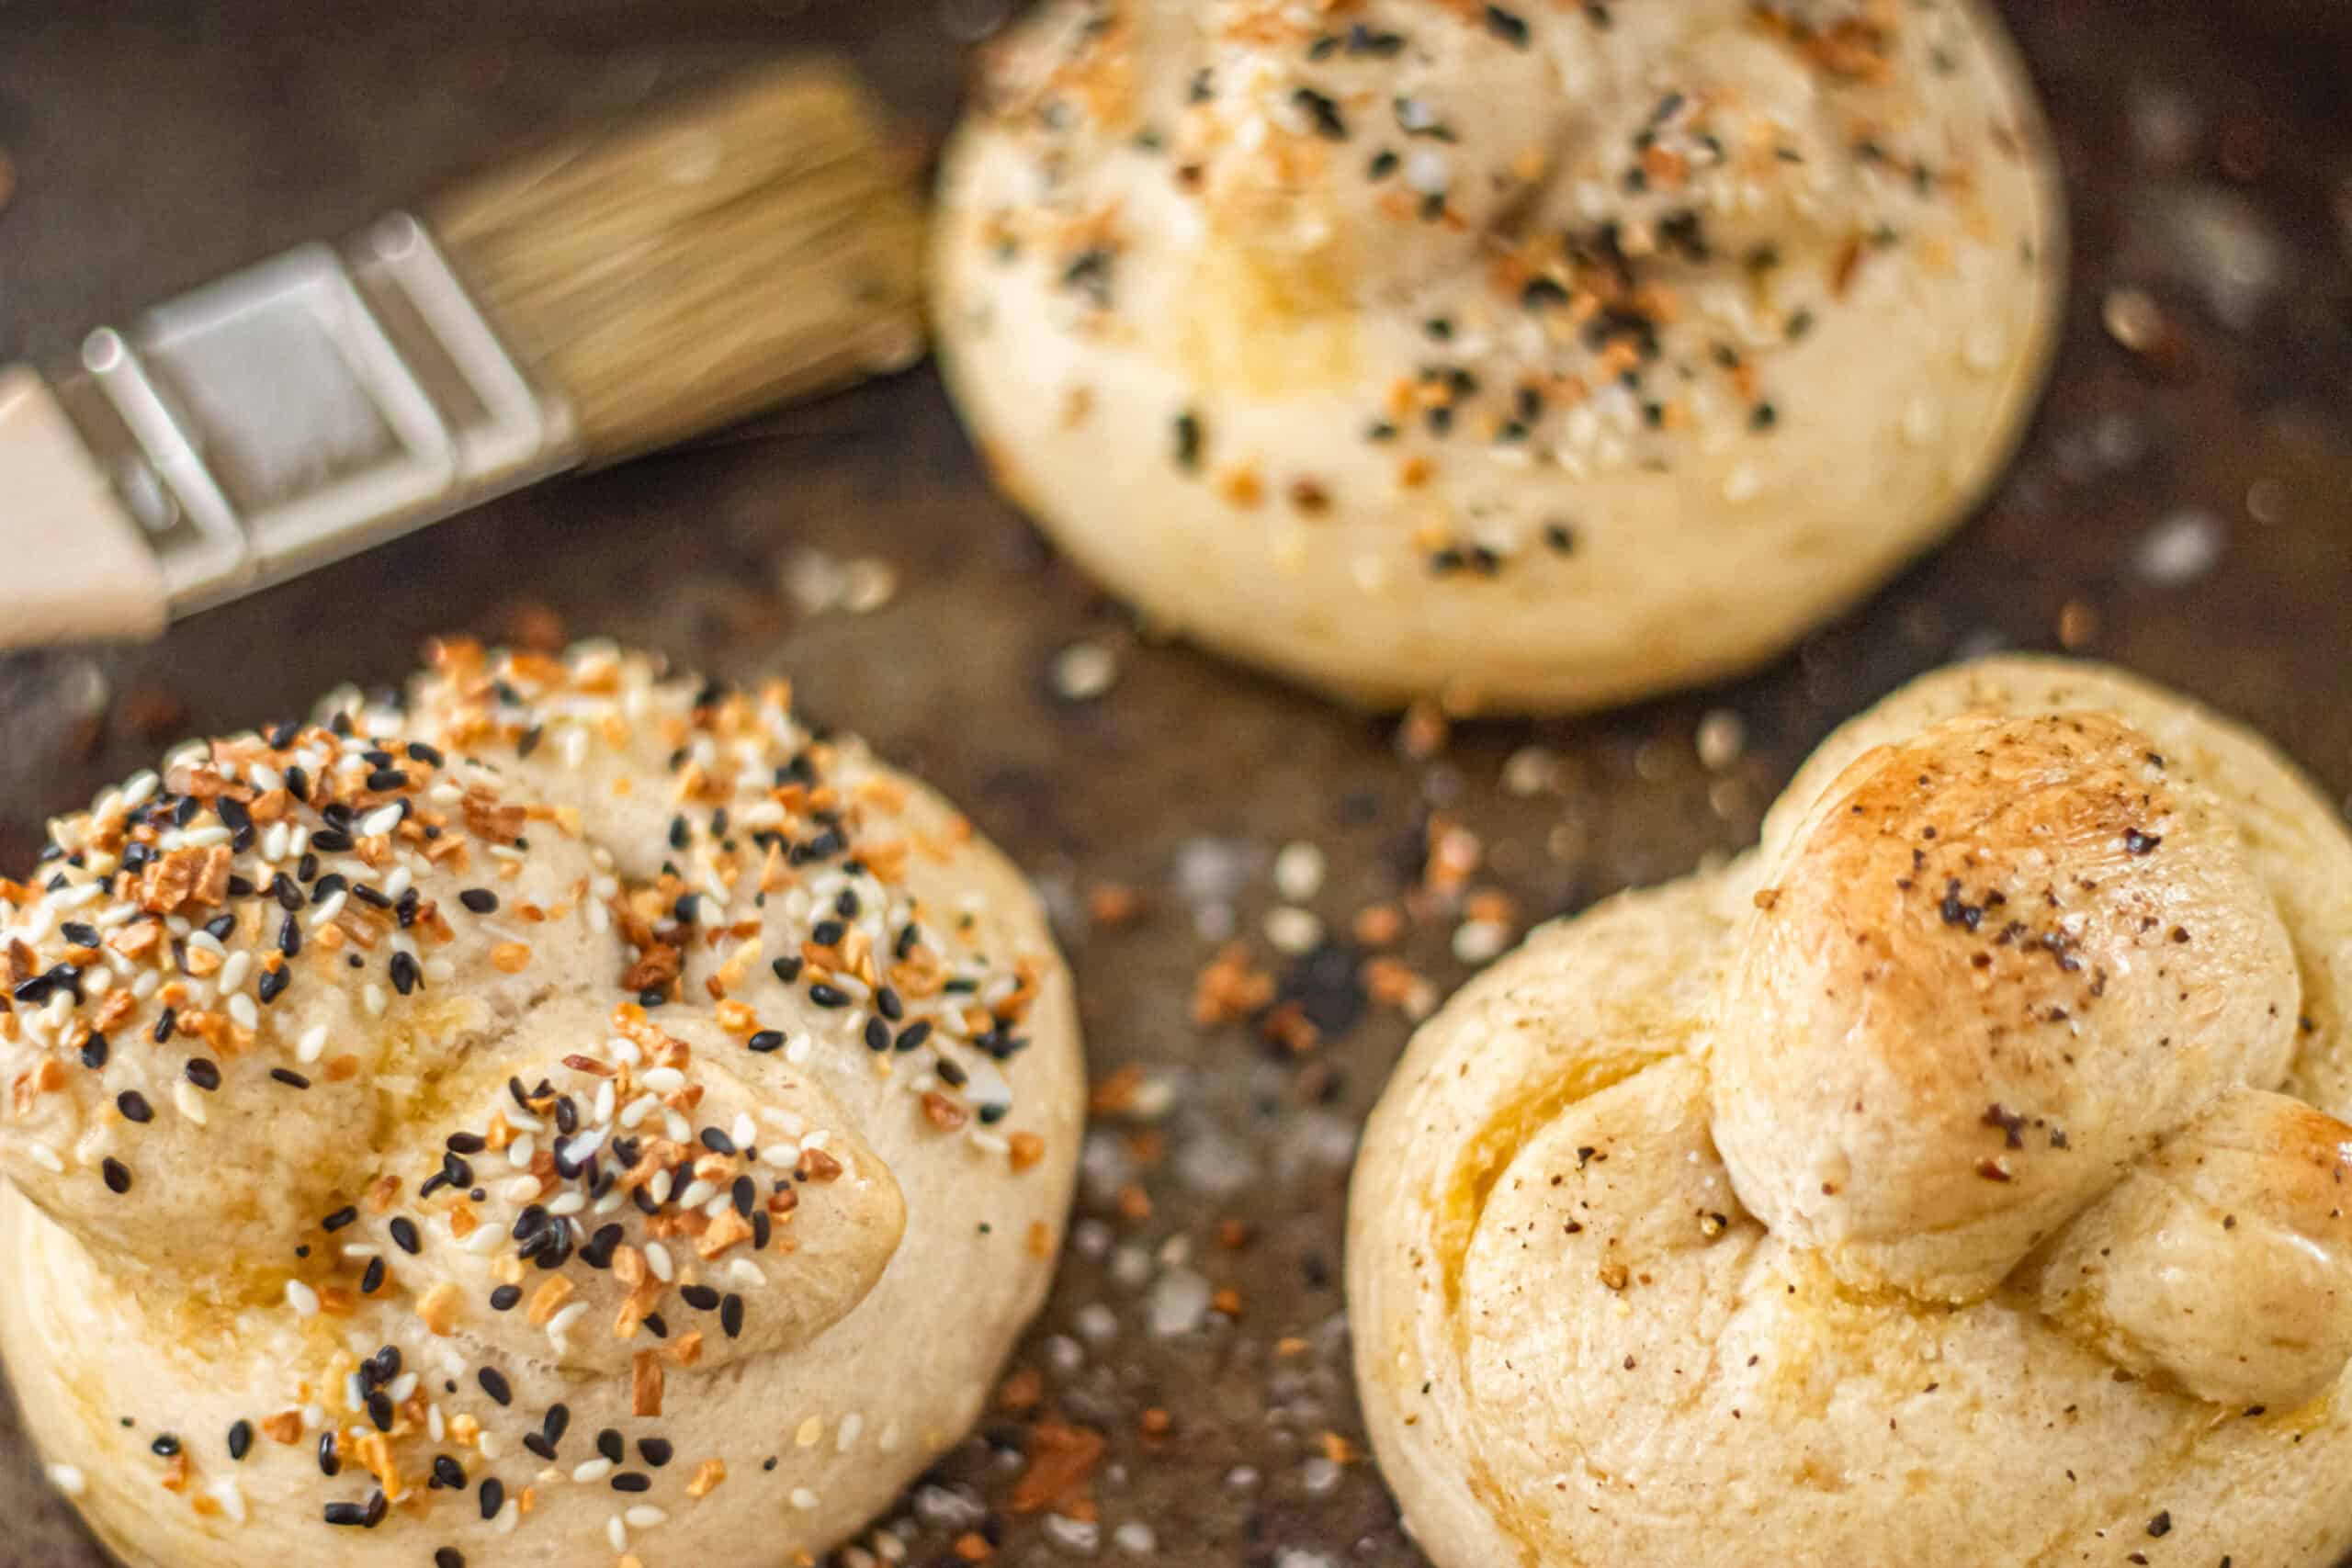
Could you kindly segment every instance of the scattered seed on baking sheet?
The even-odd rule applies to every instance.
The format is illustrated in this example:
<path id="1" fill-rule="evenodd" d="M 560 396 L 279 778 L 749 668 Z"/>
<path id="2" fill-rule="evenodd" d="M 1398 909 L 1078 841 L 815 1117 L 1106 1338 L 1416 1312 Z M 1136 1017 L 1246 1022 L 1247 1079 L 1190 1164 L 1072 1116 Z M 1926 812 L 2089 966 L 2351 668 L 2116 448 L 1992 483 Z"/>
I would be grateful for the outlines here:
<path id="1" fill-rule="evenodd" d="M 1065 648 L 1055 658 L 1052 668 L 1052 684 L 1057 695 L 1069 702 L 1081 702 L 1102 696 L 1115 683 L 1119 671 L 1116 657 L 1108 647 L 1093 641 L 1082 641 Z"/>

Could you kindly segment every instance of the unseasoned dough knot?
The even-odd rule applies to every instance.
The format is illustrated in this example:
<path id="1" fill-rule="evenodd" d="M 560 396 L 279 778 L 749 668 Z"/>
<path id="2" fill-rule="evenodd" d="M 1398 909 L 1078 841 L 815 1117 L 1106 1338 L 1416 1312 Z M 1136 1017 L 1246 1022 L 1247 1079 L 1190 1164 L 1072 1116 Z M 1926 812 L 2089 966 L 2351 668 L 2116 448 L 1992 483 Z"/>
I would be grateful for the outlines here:
<path id="1" fill-rule="evenodd" d="M 1418 1033 L 1369 1124 L 1350 1198 L 1349 1308 L 1370 1432 L 1416 1536 L 1439 1564 L 1802 1562 L 2013 1563 L 2100 1561 L 2155 1537 L 2179 1560 L 2332 1568 L 2352 1546 L 2352 1412 L 2343 1394 L 2352 1344 L 2352 842 L 2337 808 L 2257 738 L 2174 694 L 2096 665 L 2004 657 L 1933 673 L 1826 739 L 1768 814 L 1757 852 L 1553 924 L 1470 984 Z"/>

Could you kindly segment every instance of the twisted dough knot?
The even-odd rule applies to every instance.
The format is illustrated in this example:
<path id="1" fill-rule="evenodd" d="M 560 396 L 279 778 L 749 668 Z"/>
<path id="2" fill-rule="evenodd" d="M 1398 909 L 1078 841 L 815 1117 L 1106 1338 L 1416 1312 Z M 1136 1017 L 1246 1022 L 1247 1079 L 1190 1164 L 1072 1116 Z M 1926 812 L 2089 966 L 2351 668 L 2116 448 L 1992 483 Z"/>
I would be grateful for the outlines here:
<path id="1" fill-rule="evenodd" d="M 0 1325 L 30 1407 L 94 1348 L 53 1340 L 77 1316 L 129 1315 L 143 1348 L 217 1338 L 213 1378 L 110 1391 L 126 1426 L 234 1425 L 230 1471 L 175 1518 L 101 1521 L 174 1562 L 250 1561 L 242 1543 L 180 1540 L 286 1501 L 285 1525 L 380 1527 L 399 1508 L 448 1540 L 524 1528 L 529 1493 L 620 1464 L 623 1431 L 691 1464 L 631 1482 L 640 1515 L 696 1504 L 778 1446 L 760 1390 L 860 1409 L 840 1442 L 771 1483 L 806 1516 L 811 1550 L 854 1525 L 975 1406 L 992 1359 L 1039 1292 L 1067 1187 L 1078 1070 L 1064 983 L 1035 908 L 960 816 L 849 740 L 820 736 L 794 717 L 781 683 L 752 694 L 662 678 L 648 660 L 592 645 L 564 660 L 444 645 L 406 712 L 342 698 L 319 721 L 195 746 L 53 829 L 56 850 L 31 885 L 0 884 L 0 953 L 9 987 L 0 1020 L 0 1171 L 47 1219 L 20 1221 L 23 1248 L 77 1280 L 51 1291 L 12 1278 Z M 854 1369 L 888 1348 L 831 1340 L 832 1374 L 790 1357 L 871 1303 L 876 1339 L 968 1313 L 971 1345 L 942 1357 L 943 1382 L 918 1391 Z M 115 1461 L 115 1404 L 83 1394 L 101 1422 L 62 1421 L 51 1438 L 78 1477 Z M 541 1511 L 553 1557 L 606 1538 L 604 1507 Z M 728 1507 L 701 1511 L 678 1549 L 738 1559 L 745 1548 Z M 248 1462 L 254 1430 L 319 1452 L 267 1471 Z M 866 1410 L 888 1449 L 919 1433 L 905 1457 L 873 1463 L 856 1444 Z M 921 1206 L 925 1255 L 899 1259 Z M 841 1505 L 811 1484 L 842 1466 Z M 996 1241 L 985 1221 L 1037 1216 Z M 831 1375 L 864 1376 L 866 1387 L 822 1393 Z M 67 1303 L 52 1320 L 28 1292 Z"/>
<path id="2" fill-rule="evenodd" d="M 976 108 L 946 153 L 933 245 L 941 362 L 995 478 L 1087 568 L 1166 627 L 1363 701 L 1542 711 L 1589 705 L 1751 663 L 1864 589 L 1962 513 L 2016 433 L 2051 343 L 2063 244 L 2058 196 L 2026 79 L 1980 0 L 1538 4 L 1510 0 L 1055 0 L 990 48 Z"/>
<path id="3" fill-rule="evenodd" d="M 2166 1559 L 2330 1568 L 2352 1544 L 2352 1409 L 2342 1396 L 2352 1344 L 2352 841 L 2336 809 L 2258 739 L 2172 694 L 2092 665 L 2004 658 L 1926 676 L 1829 737 L 1773 806 L 1756 852 L 1547 927 L 1469 985 L 1418 1034 L 1369 1124 L 1350 1201 L 1349 1301 L 1369 1429 L 1415 1531 L 1439 1564 L 1801 1562 L 2023 1563 L 2098 1561 L 2161 1533 Z"/>
<path id="4" fill-rule="evenodd" d="M 2177 776 L 2151 739 L 2112 716 L 2078 712 L 1951 719 L 1860 758 L 1826 791 L 1766 879 L 1754 925 L 1728 975 L 1711 1067 L 1714 1137 L 1742 1201 L 1778 1235 L 1821 1254 L 1849 1283 L 1961 1302 L 1983 1297 L 2036 1256 L 2036 1286 L 2062 1321 L 2088 1325 L 2123 1363 L 2214 1399 L 2296 1403 L 2338 1373 L 2352 1348 L 2352 1233 L 2340 1184 L 2352 1162 L 2352 1128 L 2278 1093 L 2298 1043 L 2299 975 L 2278 908 L 2248 862 L 2233 816 L 2199 784 Z M 2210 1267 L 2228 1258 L 2226 1290 Z"/>

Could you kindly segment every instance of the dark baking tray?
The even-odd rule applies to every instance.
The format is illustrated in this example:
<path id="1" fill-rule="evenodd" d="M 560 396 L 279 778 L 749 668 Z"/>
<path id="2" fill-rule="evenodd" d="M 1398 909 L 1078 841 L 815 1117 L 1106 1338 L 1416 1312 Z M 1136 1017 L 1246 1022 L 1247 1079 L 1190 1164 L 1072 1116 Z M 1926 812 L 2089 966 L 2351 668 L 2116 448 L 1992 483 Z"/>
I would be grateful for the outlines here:
<path id="1" fill-rule="evenodd" d="M 0 660 L 0 865 L 25 865 L 46 818 L 149 761 L 165 740 L 291 713 L 334 682 L 396 680 L 429 632 L 565 626 L 648 644 L 729 677 L 788 669 L 815 715 L 861 730 L 958 799 L 1046 886 L 1079 973 L 1095 1072 L 1141 1066 L 1144 1110 L 1102 1118 L 1090 1156 L 1081 1240 L 1016 1365 L 1038 1371 L 1044 1408 L 1108 1437 L 1090 1485 L 1103 1557 L 1119 1560 L 1144 1524 L 1161 1560 L 1301 1568 L 1418 1562 L 1368 1462 L 1349 1388 L 1338 1262 L 1349 1141 L 1408 1032 L 1396 1011 L 1363 1001 L 1346 950 L 1281 959 L 1258 933 L 1280 844 L 1314 841 L 1331 865 L 1317 908 L 1340 937 L 1354 908 L 1413 883 L 1432 810 L 1470 827 L 1486 853 L 1477 878 L 1538 919 L 1743 845 L 1779 784 L 1826 728 L 1912 673 L 1971 650 L 2069 643 L 2191 691 L 2267 729 L 2342 799 L 2352 782 L 2352 130 L 2346 23 L 2325 4 L 2044 0 L 2012 11 L 2052 117 L 2074 208 L 2074 283 L 2059 372 L 2022 457 L 1981 517 L 1861 610 L 1745 682 L 1582 721 L 1460 727 L 1434 757 L 1407 756 L 1394 723 L 1340 711 L 1135 632 L 989 494 L 927 368 L 607 474 L 558 483 L 178 628 L 155 648 Z M 0 359 L 56 352 L 83 329 L 306 237 L 338 233 L 525 141 L 769 55 L 822 43 L 854 53 L 926 147 L 951 123 L 967 39 L 999 19 L 990 0 L 812 6 L 750 0 L 528 0 L 334 9 L 257 3 L 36 6 L 0 4 L 0 136 L 17 187 L 0 214 Z M 1036 1412 L 1002 1411 L 896 1510 L 916 1562 L 954 1562 L 952 1541 L 975 1529 L 1016 1564 L 1082 1556 L 1084 1530 L 1011 1508 Z M 1306 1052 L 1189 1021 L 1191 988 L 1227 898 L 1244 934 L 1325 1027 Z M 103 1561 L 0 1420 L 0 1564 L 63 1568 Z M 803 611 L 785 584 L 799 550 L 888 562 L 898 589 L 871 614 Z M 1082 641 L 1114 654 L 1116 682 L 1091 701 L 1058 694 L 1056 655 Z M 1403 955 L 1443 988 L 1459 980 L 1449 913 L 1431 909 Z M 1084 897 L 1102 883 L 1140 888 L 1146 913 L 1121 930 L 1091 925 Z M 2142 291 L 2164 324 L 2125 347 L 2106 321 L 2115 289 Z M 1238 1292 L 1238 1308 L 1171 1336 L 1190 1279 Z M 1699 760 L 1701 719 L 1720 709 L 1745 721 L 1745 750 Z"/>

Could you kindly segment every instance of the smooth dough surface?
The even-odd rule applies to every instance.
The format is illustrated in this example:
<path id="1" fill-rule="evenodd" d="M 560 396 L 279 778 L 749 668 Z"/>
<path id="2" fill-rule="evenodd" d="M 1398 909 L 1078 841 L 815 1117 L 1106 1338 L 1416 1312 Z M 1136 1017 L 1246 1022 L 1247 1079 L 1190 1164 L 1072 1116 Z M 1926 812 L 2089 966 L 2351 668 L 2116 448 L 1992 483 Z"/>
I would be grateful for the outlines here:
<path id="1" fill-rule="evenodd" d="M 647 657 L 588 644 L 560 659 L 444 645 L 400 712 L 333 698 L 317 722 L 197 744 L 52 827 L 55 852 L 23 883 L 0 883 L 0 943 L 11 1002 L 0 1021 L 0 1351 L 51 1479 L 126 1562 L 184 1568 L 267 1562 L 696 1565 L 804 1563 L 859 1529 L 974 1420 L 1011 1343 L 1045 1295 L 1073 1185 L 1084 1075 L 1069 976 L 1026 883 L 951 807 L 847 738 L 813 733 L 780 682 L 747 694 L 667 676 Z"/>
<path id="2" fill-rule="evenodd" d="M 997 481 L 1085 568 L 1164 629 L 1350 699 L 1386 705 L 1431 695 L 1466 711 L 1573 710 L 1755 665 L 1873 586 L 1958 521 L 1999 469 L 2029 411 L 2051 346 L 2064 258 L 2060 194 L 2030 87 L 1999 24 L 1974 0 L 1679 0 L 1675 4 L 1498 6 L 1389 0 L 1331 7 L 1250 0 L 1056 0 L 987 54 L 972 111 L 947 155 L 933 244 L 937 340 L 951 388 Z"/>
<path id="3" fill-rule="evenodd" d="M 1603 1563 L 2045 1566 L 2129 1562 L 2333 1568 L 2352 1543 L 2352 1425 L 2343 1379 L 2352 1347 L 2352 842 L 2339 814 L 2261 739 L 2177 696 L 2100 666 L 2005 657 L 1928 675 L 1835 733 L 1767 817 L 1761 845 L 1721 870 L 1628 895 L 1544 929 L 1460 992 L 1416 1037 L 1367 1129 L 1350 1200 L 1348 1286 L 1359 1383 L 1375 1450 L 1413 1533 L 1440 1568 L 1600 1568 Z"/>

